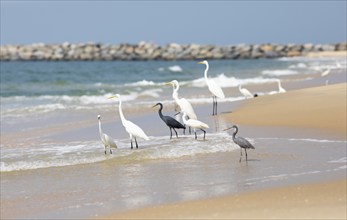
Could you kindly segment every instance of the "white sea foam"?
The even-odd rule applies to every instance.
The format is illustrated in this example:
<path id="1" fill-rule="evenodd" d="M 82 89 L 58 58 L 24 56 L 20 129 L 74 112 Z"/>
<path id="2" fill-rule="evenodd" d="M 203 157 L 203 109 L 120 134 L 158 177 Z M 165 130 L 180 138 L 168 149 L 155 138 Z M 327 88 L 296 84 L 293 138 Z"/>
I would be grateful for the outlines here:
<path id="1" fill-rule="evenodd" d="M 152 86 L 156 84 L 152 81 L 142 80 L 137 82 L 125 84 L 125 86 L 131 86 L 135 87 L 142 86 Z"/>
<path id="2" fill-rule="evenodd" d="M 263 70 L 262 73 L 263 75 L 274 76 L 279 76 L 294 75 L 299 74 L 299 72 L 292 70 L 287 69 L 283 69 L 283 70 L 278 69 L 276 70 Z"/>
<path id="3" fill-rule="evenodd" d="M 104 149 L 100 141 L 88 142 L 72 142 L 64 145 L 48 144 L 40 146 L 21 148 L 7 148 L 2 145 L 1 164 L 0 172 L 6 172 L 18 170 L 24 170 L 44 168 L 66 166 L 81 164 L 95 163 L 107 160 L 113 160 L 119 162 L 123 162 L 162 159 L 171 159 L 186 156 L 193 156 L 199 154 L 205 154 L 219 152 L 229 152 L 238 149 L 236 145 L 229 141 L 231 137 L 226 133 L 215 133 L 211 134 L 207 133 L 205 142 L 201 140 L 201 134 L 199 134 L 199 140 L 195 140 L 193 135 L 180 136 L 179 139 L 170 140 L 169 136 L 151 137 L 151 141 L 139 142 L 140 148 L 137 150 L 130 150 L 129 139 L 116 140 L 119 146 L 118 150 L 113 150 L 113 154 L 104 155 Z"/>
<path id="4" fill-rule="evenodd" d="M 183 70 L 182 69 L 179 65 L 176 65 L 168 67 L 168 71 L 169 70 L 172 72 L 182 72 Z"/>
<path id="5" fill-rule="evenodd" d="M 228 77 L 223 73 L 215 77 L 210 79 L 215 80 L 216 84 L 223 88 L 232 87 L 236 87 L 240 84 L 244 85 L 251 84 L 260 84 L 273 82 L 277 82 L 279 80 L 275 78 L 265 78 L 261 77 L 249 78 L 241 79 L 233 77 Z M 194 80 L 190 83 L 186 83 L 189 84 L 193 87 L 206 87 L 205 77 L 204 79 L 203 77 Z"/>

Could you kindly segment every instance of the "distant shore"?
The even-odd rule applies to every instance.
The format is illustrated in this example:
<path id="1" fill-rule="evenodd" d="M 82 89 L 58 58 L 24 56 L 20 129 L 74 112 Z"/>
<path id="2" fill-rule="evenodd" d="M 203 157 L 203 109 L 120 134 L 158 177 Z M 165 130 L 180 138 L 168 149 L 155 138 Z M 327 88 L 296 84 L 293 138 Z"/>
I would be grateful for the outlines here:
<path id="1" fill-rule="evenodd" d="M 303 56 L 320 52 L 324 52 L 347 51 L 347 42 L 325 44 L 310 44 L 312 43 L 303 44 L 241 44 L 225 46 L 189 44 L 182 45 L 174 43 L 168 44 L 164 46 L 160 46 L 152 43 L 142 42 L 135 44 L 120 44 L 84 43 L 77 43 L 77 44 L 65 42 L 60 44 L 49 44 L 39 43 L 27 45 L 0 45 L 0 61 L 66 61 L 113 60 L 191 60 L 206 59 L 210 60 L 215 59 L 248 59 L 271 58 Z"/>

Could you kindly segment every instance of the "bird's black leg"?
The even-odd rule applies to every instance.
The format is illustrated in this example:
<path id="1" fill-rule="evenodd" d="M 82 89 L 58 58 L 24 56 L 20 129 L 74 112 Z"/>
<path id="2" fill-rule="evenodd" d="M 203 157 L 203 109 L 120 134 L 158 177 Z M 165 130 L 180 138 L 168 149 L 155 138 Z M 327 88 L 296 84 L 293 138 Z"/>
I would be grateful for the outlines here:
<path id="1" fill-rule="evenodd" d="M 195 139 L 197 139 L 197 136 L 196 131 L 194 131 L 195 135 Z"/>
<path id="2" fill-rule="evenodd" d="M 212 115 L 214 115 L 215 107 L 215 100 L 213 95 L 213 111 Z"/>
<path id="3" fill-rule="evenodd" d="M 172 139 L 172 128 L 170 126 L 170 139 Z"/>
<path id="4" fill-rule="evenodd" d="M 185 136 L 185 130 L 187 129 L 183 129 L 183 133 Z"/>
<path id="5" fill-rule="evenodd" d="M 131 149 L 133 149 L 133 145 L 132 140 L 131 138 Z"/>
<path id="6" fill-rule="evenodd" d="M 173 128 L 174 132 L 175 130 L 176 136 L 178 139 L 178 135 L 176 130 L 175 129 L 175 128 Z"/>
<path id="7" fill-rule="evenodd" d="M 202 130 L 204 133 L 204 139 L 205 141 L 205 137 L 206 131 L 202 129 L 199 130 Z"/>
<path id="8" fill-rule="evenodd" d="M 245 147 L 246 160 L 247 162 L 247 152 Z"/>
<path id="9" fill-rule="evenodd" d="M 104 153 L 105 151 L 105 156 L 106 154 L 106 147 Z"/>
<path id="10" fill-rule="evenodd" d="M 217 115 L 217 105 L 218 105 L 217 101 L 217 97 L 215 97 L 215 115 Z"/>
<path id="11" fill-rule="evenodd" d="M 189 127 L 189 134 L 191 134 L 191 127 Z"/>
<path id="12" fill-rule="evenodd" d="M 136 148 L 138 149 L 138 144 L 136 139 L 135 137 Z"/>
<path id="13" fill-rule="evenodd" d="M 110 154 L 112 154 L 112 150 L 110 148 Z"/>

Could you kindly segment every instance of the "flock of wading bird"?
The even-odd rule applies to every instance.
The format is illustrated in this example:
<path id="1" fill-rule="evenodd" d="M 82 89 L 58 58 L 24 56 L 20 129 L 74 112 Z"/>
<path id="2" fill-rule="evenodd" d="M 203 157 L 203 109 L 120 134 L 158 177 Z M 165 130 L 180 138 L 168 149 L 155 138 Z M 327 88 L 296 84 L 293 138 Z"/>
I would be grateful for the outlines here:
<path id="1" fill-rule="evenodd" d="M 173 129 L 178 139 L 178 135 L 176 129 L 184 129 L 184 135 L 185 133 L 186 126 L 194 130 L 195 135 L 195 139 L 197 139 L 197 135 L 196 133 L 197 129 L 203 131 L 205 136 L 203 138 L 205 141 L 206 129 L 210 127 L 207 124 L 198 120 L 193 108 L 191 104 L 184 98 L 179 98 L 178 94 L 179 84 L 177 80 L 173 80 L 165 84 L 173 86 L 173 92 L 172 96 L 178 106 L 179 106 L 180 110 L 177 114 L 182 114 L 182 118 L 183 124 L 178 121 L 173 117 L 162 114 L 163 107 L 163 103 L 158 103 L 152 107 L 159 106 L 158 115 L 170 129 L 170 139 L 172 139 L 172 131 Z M 119 113 L 122 124 L 130 137 L 131 149 L 133 149 L 133 139 L 135 142 L 136 148 L 138 148 L 137 138 L 141 138 L 145 140 L 149 140 L 149 138 L 139 126 L 130 121 L 125 118 L 123 113 L 121 95 L 117 94 L 108 98 L 109 99 L 117 98 L 119 102 Z M 209 65 L 207 61 L 198 62 L 206 66 L 204 73 L 204 77 L 209 90 L 211 92 L 213 99 L 213 111 L 212 115 L 217 115 L 217 98 L 225 98 L 223 91 L 213 80 L 208 78 L 207 73 L 209 69 Z M 245 152 L 246 160 L 247 162 L 247 149 L 255 149 L 253 145 L 246 139 L 242 137 L 235 137 L 239 130 L 236 125 L 234 125 L 224 130 L 234 129 L 232 136 L 232 140 L 240 147 L 241 152 L 240 163 L 242 156 L 242 148 Z M 105 149 L 105 155 L 108 148 L 112 155 L 112 148 L 116 149 L 117 145 L 113 138 L 103 132 L 101 126 L 101 116 L 98 115 L 100 137 Z M 247 98 L 249 98 L 257 95 L 252 95 L 247 89 L 243 88 L 239 84 L 239 91 Z M 279 92 L 286 92 L 281 86 L 281 84 L 278 80 Z"/>

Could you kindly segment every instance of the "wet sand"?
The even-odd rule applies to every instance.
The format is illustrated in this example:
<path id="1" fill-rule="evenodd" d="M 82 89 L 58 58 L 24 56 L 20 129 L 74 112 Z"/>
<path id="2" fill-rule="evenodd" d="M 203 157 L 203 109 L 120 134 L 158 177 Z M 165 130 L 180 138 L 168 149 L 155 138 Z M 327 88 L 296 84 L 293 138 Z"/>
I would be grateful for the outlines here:
<path id="1" fill-rule="evenodd" d="M 107 219 L 346 219 L 347 215 L 346 198 L 346 193 L 347 184 L 346 180 L 333 181 L 315 184 L 293 186 L 259 191 L 230 196 L 211 199 L 189 202 L 185 202 L 169 205 L 157 206 L 111 216 L 104 217 Z"/>
<path id="2" fill-rule="evenodd" d="M 313 179 L 311 183 L 303 182 L 286 186 L 257 190 L 253 192 L 247 192 L 209 199 L 155 206 L 113 215 L 104 218 L 123 219 L 191 219 L 195 218 L 220 219 L 257 219 L 261 218 L 280 219 L 346 219 L 346 175 L 345 170 L 346 162 L 343 162 L 343 172 L 333 178 L 328 176 L 320 179 Z M 305 89 L 248 100 L 228 114 L 223 114 L 219 117 L 226 119 L 230 123 L 236 123 L 246 128 L 242 134 L 251 133 L 255 129 L 264 130 L 256 133 L 272 132 L 273 135 L 287 136 L 297 132 L 301 134 L 309 131 L 315 133 L 316 137 L 332 138 L 346 140 L 346 83 Z M 290 144 L 280 147 L 282 154 L 286 152 L 301 151 L 298 147 L 295 151 Z M 317 149 L 308 154 L 312 157 L 319 155 L 321 150 Z M 346 156 L 346 148 L 340 152 L 342 158 Z M 258 145 L 257 159 L 261 157 L 260 150 Z M 302 152 L 309 149 L 302 148 Z"/>

